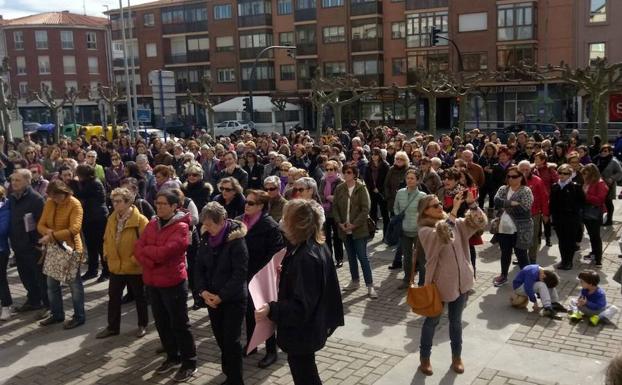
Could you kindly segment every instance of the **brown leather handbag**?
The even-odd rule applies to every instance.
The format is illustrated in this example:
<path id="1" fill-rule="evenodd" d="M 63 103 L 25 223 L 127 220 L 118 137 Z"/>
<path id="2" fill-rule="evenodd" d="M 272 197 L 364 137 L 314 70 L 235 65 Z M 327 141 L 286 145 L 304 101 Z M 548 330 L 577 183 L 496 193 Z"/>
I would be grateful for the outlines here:
<path id="1" fill-rule="evenodd" d="M 423 252 L 422 248 L 417 247 L 414 260 L 412 265 L 413 267 L 411 274 L 410 284 L 407 293 L 407 301 L 413 312 L 419 315 L 427 317 L 438 317 L 442 312 L 443 306 L 437 286 L 433 283 L 424 285 L 423 287 L 415 287 L 414 282 L 416 259 L 416 252 Z"/>

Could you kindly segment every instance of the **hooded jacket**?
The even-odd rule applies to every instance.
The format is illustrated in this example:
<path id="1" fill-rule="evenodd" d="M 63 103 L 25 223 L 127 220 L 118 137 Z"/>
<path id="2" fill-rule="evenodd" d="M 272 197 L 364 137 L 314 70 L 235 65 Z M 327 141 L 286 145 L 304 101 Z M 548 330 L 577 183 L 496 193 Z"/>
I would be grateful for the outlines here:
<path id="1" fill-rule="evenodd" d="M 175 286 L 187 278 L 186 263 L 186 249 L 190 243 L 189 230 L 191 218 L 189 213 L 177 212 L 164 226 L 160 226 L 159 218 L 155 217 L 148 223 L 139 239 L 135 244 L 134 251 L 135 258 L 143 268 L 143 280 L 146 285 L 165 288 Z"/>
<path id="2" fill-rule="evenodd" d="M 354 239 L 361 239 L 369 236 L 369 231 L 367 225 L 367 219 L 370 209 L 370 198 L 364 182 L 357 178 L 351 198 L 348 195 L 348 187 L 346 182 L 339 184 L 335 190 L 333 202 L 333 216 L 337 224 L 346 223 L 347 217 L 348 199 L 350 199 L 349 221 L 354 227 L 352 231 L 352 235 Z M 347 234 L 340 228 L 338 229 L 340 239 L 346 239 Z"/>
<path id="3" fill-rule="evenodd" d="M 38 224 L 37 229 L 42 236 L 49 229 L 53 230 L 53 238 L 59 242 L 65 242 L 78 253 L 82 253 L 83 249 L 81 234 L 83 221 L 83 210 L 79 200 L 72 196 L 68 196 L 60 205 L 50 198 L 46 202 Z"/>
<path id="4" fill-rule="evenodd" d="M 218 247 L 211 247 L 209 243 L 210 234 L 206 232 L 202 235 L 195 263 L 195 285 L 198 292 L 208 291 L 219 296 L 223 303 L 243 301 L 247 298 L 247 275 L 249 255 L 246 243 L 244 239 L 247 233 L 246 225 L 238 221 L 226 219 L 229 225 L 223 241 Z"/>

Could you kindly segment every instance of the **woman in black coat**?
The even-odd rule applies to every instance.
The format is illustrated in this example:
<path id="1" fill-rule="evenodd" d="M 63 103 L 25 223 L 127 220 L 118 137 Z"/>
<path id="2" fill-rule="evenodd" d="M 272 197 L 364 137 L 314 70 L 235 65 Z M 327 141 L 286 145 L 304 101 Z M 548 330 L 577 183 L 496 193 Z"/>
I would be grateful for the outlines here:
<path id="1" fill-rule="evenodd" d="M 182 186 L 182 190 L 185 196 L 191 199 L 195 204 L 200 213 L 204 206 L 208 203 L 213 192 L 213 187 L 208 182 L 204 182 L 203 177 L 203 170 L 201 166 L 197 164 L 192 164 L 185 169 L 186 181 Z"/>
<path id="2" fill-rule="evenodd" d="M 549 200 L 551 221 L 557 235 L 558 239 L 561 261 L 556 267 L 564 270 L 572 268 L 573 259 L 576 249 L 576 234 L 581 231 L 582 223 L 580 214 L 585 202 L 585 194 L 581 186 L 571 180 L 572 170 L 568 164 L 563 164 L 558 168 L 559 182 L 552 186 Z"/>
<path id="3" fill-rule="evenodd" d="M 370 211 L 370 216 L 376 224 L 378 221 L 378 211 L 379 209 L 383 220 L 383 238 L 386 231 L 389 221 L 388 209 L 386 200 L 383 194 L 385 179 L 390 166 L 383 158 L 379 148 L 373 148 L 371 152 L 371 162 L 368 163 L 364 177 L 364 180 L 369 193 L 371 202 Z"/>
<path id="4" fill-rule="evenodd" d="M 218 185 L 219 194 L 215 196 L 213 200 L 221 204 L 226 210 L 228 214 L 228 218 L 231 219 L 238 217 L 244 213 L 245 205 L 244 197 L 242 193 L 243 191 L 242 187 L 236 178 L 232 177 L 226 177 L 221 179 Z"/>
<path id="5" fill-rule="evenodd" d="M 97 277 L 99 263 L 101 260 L 102 271 L 97 281 L 102 282 L 107 281 L 109 274 L 107 264 L 103 257 L 103 239 L 107 222 L 108 210 L 106 203 L 106 193 L 103 185 L 95 176 L 95 171 L 93 167 L 85 164 L 77 167 L 76 172 L 79 181 L 75 193 L 76 198 L 80 200 L 84 212 L 83 216 L 84 220 L 82 229 L 84 236 L 88 257 L 88 269 L 82 277 L 83 281 Z"/>
<path id="6" fill-rule="evenodd" d="M 290 244 L 286 255 L 283 260 L 279 284 L 278 301 L 265 304 L 258 309 L 255 314 L 257 320 L 268 318 L 275 322 L 277 329 L 277 345 L 288 354 L 288 361 L 295 385 L 312 385 L 321 384 L 315 360 L 315 352 L 323 348 L 328 337 L 340 326 L 344 325 L 343 307 L 337 274 L 329 251 L 322 238 L 323 215 L 321 206 L 316 201 L 296 199 L 287 203 L 284 210 L 283 225 L 284 234 Z"/>
<path id="7" fill-rule="evenodd" d="M 253 152 L 246 153 L 246 163 L 243 168 L 248 174 L 248 189 L 261 189 L 263 185 L 263 178 L 264 166 L 258 163 L 257 155 Z"/>
<path id="8" fill-rule="evenodd" d="M 247 247 L 251 251 L 249 254 L 248 271 L 247 280 L 250 284 L 251 279 L 267 264 L 276 253 L 285 247 L 285 244 L 279 227 L 275 220 L 267 214 L 267 209 L 269 200 L 269 196 L 266 192 L 259 190 L 247 190 L 245 213 L 237 219 L 246 225 L 247 229 L 247 234 L 245 238 Z M 266 368 L 277 361 L 276 339 L 274 335 L 266 341 L 266 356 L 257 364 L 261 368 Z M 255 319 L 254 317 L 255 307 L 249 292 L 247 304 L 246 321 L 246 326 L 247 346 L 249 344 L 255 328 Z"/>
<path id="9" fill-rule="evenodd" d="M 198 252 L 196 256 L 195 279 L 195 284 L 201 296 L 207 305 L 212 329 L 221 352 L 222 369 L 227 378 L 225 383 L 233 385 L 243 385 L 242 364 L 242 349 L 240 341 L 242 323 L 246 309 L 247 293 L 247 272 L 249 255 L 244 238 L 246 234 L 246 226 L 238 221 L 227 219 L 227 213 L 224 207 L 216 202 L 209 202 L 201 211 L 202 235 Z"/>

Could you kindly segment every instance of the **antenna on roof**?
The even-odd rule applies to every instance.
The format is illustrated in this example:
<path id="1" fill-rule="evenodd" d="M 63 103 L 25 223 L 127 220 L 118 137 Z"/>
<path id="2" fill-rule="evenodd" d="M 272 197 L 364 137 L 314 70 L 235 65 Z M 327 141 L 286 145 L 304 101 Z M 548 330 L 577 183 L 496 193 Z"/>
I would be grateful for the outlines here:
<path id="1" fill-rule="evenodd" d="M 86 17 L 86 11 L 85 0 L 83 0 L 83 12 Z"/>

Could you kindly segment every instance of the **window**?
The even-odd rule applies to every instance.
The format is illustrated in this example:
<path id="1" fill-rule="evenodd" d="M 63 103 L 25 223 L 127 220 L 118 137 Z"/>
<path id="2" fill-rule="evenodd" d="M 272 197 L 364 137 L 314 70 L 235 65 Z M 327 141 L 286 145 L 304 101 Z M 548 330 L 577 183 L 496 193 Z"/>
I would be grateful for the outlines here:
<path id="1" fill-rule="evenodd" d="M 345 41 L 345 26 L 333 26 L 329 27 L 323 27 L 323 39 L 324 43 L 328 43 L 343 42 Z"/>
<path id="2" fill-rule="evenodd" d="M 404 21 L 400 21 L 402 22 L 396 22 L 391 24 L 392 38 L 393 39 L 402 39 L 406 37 L 406 25 Z"/>
<path id="3" fill-rule="evenodd" d="M 498 29 L 497 37 L 498 41 L 527 40 L 534 38 L 534 20 L 533 16 L 534 8 L 532 3 L 520 3 L 509 5 L 499 6 L 497 12 L 497 23 Z"/>
<path id="4" fill-rule="evenodd" d="M 488 15 L 485 11 L 481 13 L 477 13 L 465 14 L 459 15 L 459 23 L 458 32 L 484 31 L 488 29 L 487 23 L 488 19 Z"/>
<path id="5" fill-rule="evenodd" d="M 535 47 L 528 45 L 514 45 L 512 46 L 499 46 L 497 49 L 497 65 L 499 69 L 505 68 L 518 65 L 520 61 L 535 62 L 536 56 L 536 51 Z"/>
<path id="6" fill-rule="evenodd" d="M 327 77 L 336 77 L 340 76 L 345 75 L 347 71 L 346 68 L 346 63 L 344 62 L 327 62 L 325 63 L 324 64 L 324 75 Z"/>
<path id="7" fill-rule="evenodd" d="M 38 62 L 39 74 L 50 74 L 50 67 L 49 56 L 39 56 L 38 58 Z"/>
<path id="8" fill-rule="evenodd" d="M 217 37 L 216 40 L 216 50 L 220 52 L 228 51 L 232 51 L 234 46 L 233 41 L 233 37 L 231 36 L 223 36 L 221 37 Z"/>
<path id="9" fill-rule="evenodd" d="M 202 37 L 200 38 L 189 38 L 187 42 L 187 50 L 190 51 L 204 51 L 209 50 L 209 38 L 207 37 Z"/>
<path id="10" fill-rule="evenodd" d="M 79 91 L 78 89 L 78 85 L 77 81 L 73 80 L 69 80 L 65 81 L 65 90 L 69 91 L 70 90 L 73 88 L 74 90 Z"/>
<path id="11" fill-rule="evenodd" d="M 63 56 L 63 66 L 64 74 L 75 74 L 76 72 L 76 65 L 75 56 Z"/>
<path id="12" fill-rule="evenodd" d="M 297 10 L 308 9 L 315 9 L 316 7 L 316 0 L 296 0 L 296 8 Z"/>
<path id="13" fill-rule="evenodd" d="M 297 44 L 316 44 L 316 31 L 315 26 L 310 26 L 312 27 L 302 27 L 297 29 L 296 32 Z"/>
<path id="14" fill-rule="evenodd" d="M 149 43 L 145 44 L 146 57 L 157 57 L 157 47 L 156 43 Z"/>
<path id="15" fill-rule="evenodd" d="M 213 9 L 214 11 L 214 19 L 216 20 L 231 19 L 232 17 L 232 8 L 231 4 L 224 4 L 220 5 L 215 5 Z"/>
<path id="16" fill-rule="evenodd" d="M 367 60 L 357 60 L 353 61 L 353 71 L 354 75 L 360 76 L 371 75 L 376 75 L 382 72 L 382 64 L 376 59 L 369 59 Z"/>
<path id="17" fill-rule="evenodd" d="M 277 11 L 278 15 L 287 15 L 292 14 L 292 0 L 278 0 L 277 5 Z"/>
<path id="18" fill-rule="evenodd" d="M 23 33 L 22 31 L 14 31 L 13 33 L 14 43 L 14 47 L 16 50 L 20 50 L 24 48 Z"/>
<path id="19" fill-rule="evenodd" d="M 21 56 L 17 56 L 19 57 L 16 57 L 16 74 L 19 75 L 26 75 L 26 61 L 25 57 Z"/>
<path id="20" fill-rule="evenodd" d="M 343 6 L 344 4 L 343 0 L 322 0 L 322 7 L 325 8 L 336 7 Z"/>
<path id="21" fill-rule="evenodd" d="M 258 34 L 246 35 L 240 35 L 239 40 L 240 38 L 240 49 L 251 48 L 257 48 L 266 47 L 272 45 L 272 34 L 266 33 L 256 33 Z"/>
<path id="22" fill-rule="evenodd" d="M 434 12 L 432 13 L 423 13 L 409 14 L 406 21 L 407 43 L 407 48 L 426 47 L 431 46 L 430 39 L 430 28 L 435 27 L 441 30 L 439 36 L 448 37 L 448 12 Z M 439 39 L 438 45 L 440 46 L 449 44 L 445 39 Z"/>
<path id="23" fill-rule="evenodd" d="M 74 45 L 73 32 L 71 31 L 61 31 L 60 34 L 61 41 L 61 45 L 62 49 L 74 49 Z"/>
<path id="24" fill-rule="evenodd" d="M 605 58 L 606 54 L 606 47 L 605 43 L 600 42 L 602 43 L 590 43 L 589 46 L 589 58 L 590 66 L 594 60 L 600 58 Z"/>
<path id="25" fill-rule="evenodd" d="M 279 34 L 279 44 L 282 45 L 290 46 L 294 45 L 294 32 L 282 32 L 280 33 Z"/>
<path id="26" fill-rule="evenodd" d="M 272 64 L 264 63 L 260 63 L 256 68 L 255 79 L 259 80 L 263 80 L 274 79 L 274 68 Z M 252 70 L 252 66 L 243 66 L 241 69 L 242 80 L 250 80 Z"/>
<path id="27" fill-rule="evenodd" d="M 44 89 L 51 90 L 52 90 L 52 82 L 48 80 L 49 81 L 41 81 L 40 86 L 40 90 L 43 91 Z"/>
<path id="28" fill-rule="evenodd" d="M 217 79 L 218 83 L 228 83 L 235 82 L 235 70 L 232 68 L 221 68 L 223 69 L 218 69 L 217 74 Z"/>
<path id="29" fill-rule="evenodd" d="M 207 15 L 207 7 L 195 7 L 190 8 L 184 7 L 174 7 L 166 8 L 161 11 L 162 24 L 180 24 L 187 23 L 206 22 L 208 18 Z"/>
<path id="30" fill-rule="evenodd" d="M 373 39 L 377 38 L 382 37 L 382 28 L 377 24 L 365 24 L 358 26 L 352 26 L 352 40 L 367 39 Z"/>
<path id="31" fill-rule="evenodd" d="M 606 22 L 607 20 L 606 6 L 607 0 L 590 0 L 590 4 L 589 23 L 595 23 Z"/>
<path id="32" fill-rule="evenodd" d="M 409 73 L 418 69 L 421 69 L 432 72 L 439 71 L 447 71 L 449 68 L 449 56 L 448 52 L 430 51 L 417 51 L 415 54 L 408 56 L 407 63 Z"/>
<path id="33" fill-rule="evenodd" d="M 295 80 L 296 76 L 295 75 L 295 65 L 289 64 L 287 65 L 281 65 L 280 68 L 280 80 Z"/>
<path id="34" fill-rule="evenodd" d="M 258 15 L 271 14 L 271 2 L 267 1 L 259 0 L 260 1 L 255 0 L 255 1 L 246 2 L 242 3 L 238 3 L 238 12 L 240 17 L 249 16 L 254 16 Z"/>
<path id="35" fill-rule="evenodd" d="M 154 26 L 155 24 L 155 20 L 154 13 L 147 13 L 143 15 L 143 25 L 147 27 L 148 26 Z"/>
<path id="36" fill-rule="evenodd" d="M 98 66 L 98 58 L 96 57 L 88 57 L 88 70 L 89 74 L 97 74 L 99 73 Z"/>
<path id="37" fill-rule="evenodd" d="M 465 71 L 473 71 L 488 70 L 488 57 L 486 52 L 481 52 L 479 53 L 466 53 L 462 55 L 463 62 L 463 66 Z"/>
<path id="38" fill-rule="evenodd" d="M 395 58 L 393 59 L 392 60 L 392 74 L 393 76 L 397 76 L 404 75 L 406 72 L 406 66 L 407 68 L 406 62 L 406 58 Z"/>
<path id="39" fill-rule="evenodd" d="M 26 98 L 29 94 L 28 83 L 26 82 L 20 82 L 19 85 L 19 94 L 20 98 Z"/>
<path id="40" fill-rule="evenodd" d="M 36 48 L 39 49 L 47 49 L 48 47 L 48 42 L 47 31 L 35 31 L 35 36 Z"/>
<path id="41" fill-rule="evenodd" d="M 88 32 L 86 33 L 87 49 L 97 49 L 97 42 L 96 33 L 94 32 Z"/>
<path id="42" fill-rule="evenodd" d="M 90 81 L 89 84 L 90 95 L 95 98 L 98 94 L 98 90 L 99 82 L 97 81 Z"/>

